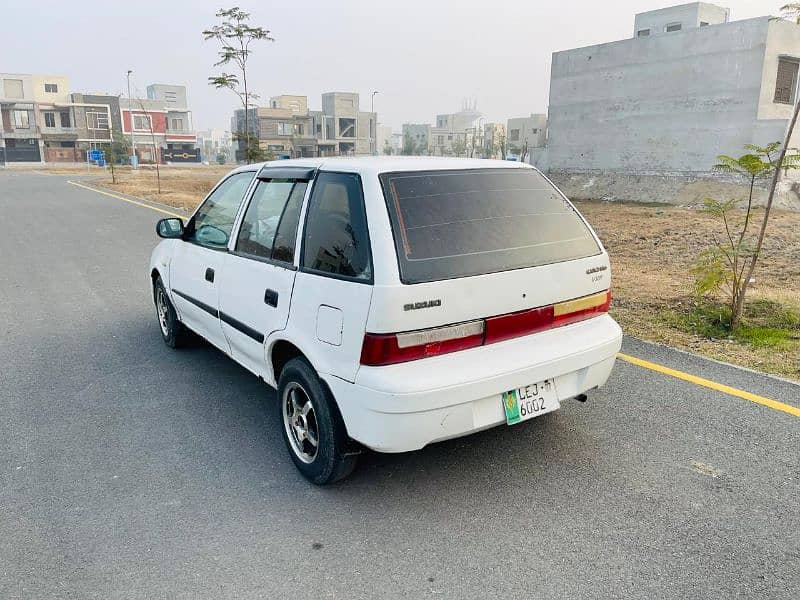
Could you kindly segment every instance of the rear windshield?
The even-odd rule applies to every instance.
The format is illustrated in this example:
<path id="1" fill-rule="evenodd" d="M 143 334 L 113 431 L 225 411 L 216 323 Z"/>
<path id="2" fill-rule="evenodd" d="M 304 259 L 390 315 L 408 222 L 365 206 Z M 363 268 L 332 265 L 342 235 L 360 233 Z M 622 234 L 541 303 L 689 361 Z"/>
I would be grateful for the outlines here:
<path id="1" fill-rule="evenodd" d="M 416 283 L 484 274 L 566 261 L 600 254 L 600 249 L 590 231 L 574 209 L 537 170 L 520 168 L 389 173 L 379 176 L 390 213 L 402 283 Z"/>

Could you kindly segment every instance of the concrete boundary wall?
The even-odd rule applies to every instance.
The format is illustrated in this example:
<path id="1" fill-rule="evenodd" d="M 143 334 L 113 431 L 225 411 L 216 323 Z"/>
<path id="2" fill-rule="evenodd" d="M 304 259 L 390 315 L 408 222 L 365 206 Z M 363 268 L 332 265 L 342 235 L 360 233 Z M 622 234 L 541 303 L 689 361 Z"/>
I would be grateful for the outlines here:
<path id="1" fill-rule="evenodd" d="M 619 172 L 596 170 L 550 170 L 546 175 L 572 200 L 600 200 L 662 203 L 687 206 L 699 206 L 707 196 L 721 200 L 735 198 L 745 204 L 749 188 L 740 179 L 708 172 L 680 172 L 668 173 L 646 172 Z M 781 209 L 800 210 L 800 178 L 784 177 L 779 183 L 774 206 Z M 767 200 L 769 180 L 758 184 L 754 197 L 756 206 L 763 206 Z"/>

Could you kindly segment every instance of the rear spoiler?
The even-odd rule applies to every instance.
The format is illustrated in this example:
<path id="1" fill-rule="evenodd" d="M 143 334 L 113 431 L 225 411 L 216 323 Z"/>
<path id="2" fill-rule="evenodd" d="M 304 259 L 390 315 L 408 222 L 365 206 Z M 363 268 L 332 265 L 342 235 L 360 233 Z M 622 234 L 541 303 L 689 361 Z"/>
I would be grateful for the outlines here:
<path id="1" fill-rule="evenodd" d="M 286 179 L 304 181 L 310 181 L 316 175 L 317 167 L 269 166 L 264 166 L 258 173 L 257 178 L 263 181 L 275 179 Z"/>

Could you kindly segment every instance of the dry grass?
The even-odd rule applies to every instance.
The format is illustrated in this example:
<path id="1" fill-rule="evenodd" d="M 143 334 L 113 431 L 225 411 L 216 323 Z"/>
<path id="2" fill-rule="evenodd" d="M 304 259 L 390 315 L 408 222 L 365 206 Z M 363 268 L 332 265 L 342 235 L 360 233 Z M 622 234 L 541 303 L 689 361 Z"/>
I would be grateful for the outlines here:
<path id="1" fill-rule="evenodd" d="M 718 359 L 800 380 L 800 342 L 786 347 L 761 347 L 731 339 L 710 339 L 676 327 L 672 317 L 689 313 L 693 308 L 691 266 L 698 253 L 723 234 L 716 220 L 695 207 L 580 201 L 576 205 L 597 230 L 612 258 L 614 298 L 613 314 L 629 335 L 692 351 Z M 800 311 L 800 213 L 775 210 L 771 219 L 764 251 L 748 296 L 748 300 L 771 300 Z M 189 210 L 193 209 L 217 181 L 228 171 L 228 166 L 162 167 L 162 194 L 157 193 L 154 169 L 142 168 L 135 174 L 129 169 L 119 170 L 117 184 L 112 184 L 109 175 L 96 182 L 107 188 Z M 756 220 L 764 213 L 756 211 Z"/>
<path id="2" fill-rule="evenodd" d="M 600 235 L 612 259 L 614 300 L 613 313 L 627 333 L 637 337 L 692 351 L 718 359 L 800 380 L 800 344 L 785 348 L 759 347 L 729 339 L 709 339 L 674 327 L 666 316 L 670 313 L 688 313 L 696 305 L 691 295 L 693 278 L 689 270 L 698 253 L 723 234 L 716 220 L 696 208 L 583 201 L 575 203 Z M 747 300 L 772 300 L 797 310 L 800 306 L 800 213 L 776 210 L 772 215 L 762 256 Z M 756 221 L 764 214 L 756 211 Z"/>
<path id="3" fill-rule="evenodd" d="M 106 171 L 100 179 L 95 180 L 95 183 L 114 191 L 139 197 L 180 208 L 191 212 L 217 182 L 231 170 L 231 166 L 208 165 L 210 166 L 194 166 L 178 167 L 164 166 L 160 167 L 161 193 L 159 194 L 155 167 L 143 166 L 136 170 L 128 168 L 116 168 L 116 183 L 112 182 L 110 171 Z"/>

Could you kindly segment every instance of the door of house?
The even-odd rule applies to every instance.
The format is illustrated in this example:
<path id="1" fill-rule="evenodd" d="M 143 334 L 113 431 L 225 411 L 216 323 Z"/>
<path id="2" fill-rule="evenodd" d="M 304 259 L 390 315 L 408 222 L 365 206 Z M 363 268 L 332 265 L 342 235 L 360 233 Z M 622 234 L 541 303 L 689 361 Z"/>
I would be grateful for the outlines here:
<path id="1" fill-rule="evenodd" d="M 40 162 L 41 160 L 39 145 L 37 139 L 6 139 L 5 158 L 7 162 Z"/>

